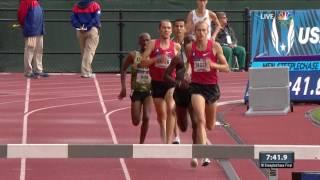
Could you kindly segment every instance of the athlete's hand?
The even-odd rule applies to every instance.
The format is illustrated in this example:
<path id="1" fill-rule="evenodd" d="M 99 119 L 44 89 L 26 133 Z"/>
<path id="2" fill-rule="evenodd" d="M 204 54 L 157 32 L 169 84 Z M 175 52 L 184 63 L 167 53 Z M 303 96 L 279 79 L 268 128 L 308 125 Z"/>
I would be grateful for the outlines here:
<path id="1" fill-rule="evenodd" d="M 188 81 L 184 79 L 185 80 L 182 80 L 180 84 L 180 88 L 184 89 L 188 89 L 189 87 L 189 82 Z"/>
<path id="2" fill-rule="evenodd" d="M 131 66 L 131 67 L 136 69 L 137 68 L 141 66 L 140 64 L 133 63 Z"/>
<path id="3" fill-rule="evenodd" d="M 176 87 L 177 87 L 181 89 L 187 89 L 189 87 L 189 83 L 185 80 L 180 80 L 178 81 L 177 82 Z"/>
<path id="4" fill-rule="evenodd" d="M 185 73 L 184 79 L 187 83 L 191 83 L 191 75 L 189 73 Z"/>
<path id="5" fill-rule="evenodd" d="M 141 62 L 139 64 L 140 67 L 147 68 L 148 66 L 148 62 L 150 58 L 148 57 L 145 59 L 141 59 Z"/>
<path id="6" fill-rule="evenodd" d="M 208 59 L 207 60 L 206 64 L 209 66 L 207 67 L 209 70 L 210 72 L 210 69 L 218 69 L 219 65 L 219 64 L 216 63 L 211 61 L 212 60 Z"/>
<path id="7" fill-rule="evenodd" d="M 126 97 L 126 89 L 123 88 L 123 90 L 122 88 L 118 96 L 118 99 L 121 100 L 125 97 Z"/>

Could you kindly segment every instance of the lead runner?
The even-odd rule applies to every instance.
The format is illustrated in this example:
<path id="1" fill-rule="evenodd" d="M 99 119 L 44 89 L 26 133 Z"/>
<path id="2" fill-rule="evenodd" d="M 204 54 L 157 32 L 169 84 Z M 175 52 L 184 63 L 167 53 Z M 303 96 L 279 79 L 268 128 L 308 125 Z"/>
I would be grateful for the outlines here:
<path id="1" fill-rule="evenodd" d="M 215 124 L 216 119 L 217 105 L 217 101 L 220 96 L 220 91 L 219 89 L 217 72 L 229 72 L 229 67 L 227 62 L 223 54 L 220 44 L 208 39 L 207 32 L 208 34 L 208 25 L 205 21 L 201 21 L 195 24 L 195 34 L 196 38 L 195 42 L 191 43 L 186 46 L 186 53 L 188 58 L 189 66 L 192 70 L 191 77 L 190 91 L 191 93 L 191 102 L 194 114 L 196 119 L 197 124 L 197 128 L 198 144 L 207 144 L 207 140 L 206 127 L 208 130 L 212 130 Z M 207 166 L 210 162 L 209 158 L 204 158 L 202 162 L 202 166 Z M 197 165 L 197 160 L 193 158 L 192 163 Z"/>

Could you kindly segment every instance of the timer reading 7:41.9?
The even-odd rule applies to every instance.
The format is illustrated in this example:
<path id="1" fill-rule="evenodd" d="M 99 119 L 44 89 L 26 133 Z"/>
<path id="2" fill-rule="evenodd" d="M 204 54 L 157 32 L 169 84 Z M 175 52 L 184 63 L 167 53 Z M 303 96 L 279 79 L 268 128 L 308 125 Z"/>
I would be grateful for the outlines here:
<path id="1" fill-rule="evenodd" d="M 286 154 L 265 154 L 266 158 L 264 159 L 267 161 L 284 161 L 288 160 L 288 155 Z"/>
<path id="2" fill-rule="evenodd" d="M 311 71 L 307 72 L 289 72 L 291 73 L 290 78 L 290 93 L 291 97 L 295 96 L 294 100 L 295 99 L 313 100 L 315 101 L 320 99 L 320 71 Z"/>
<path id="3" fill-rule="evenodd" d="M 259 152 L 259 159 L 260 167 L 263 168 L 293 168 L 294 164 L 294 152 L 277 152 L 273 151 L 275 152 Z"/>

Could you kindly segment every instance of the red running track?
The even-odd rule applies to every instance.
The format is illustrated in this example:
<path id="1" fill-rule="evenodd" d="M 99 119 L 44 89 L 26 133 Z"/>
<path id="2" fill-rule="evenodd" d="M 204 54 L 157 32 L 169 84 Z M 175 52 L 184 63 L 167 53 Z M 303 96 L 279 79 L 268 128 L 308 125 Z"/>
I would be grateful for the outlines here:
<path id="1" fill-rule="evenodd" d="M 130 113 L 130 98 L 120 101 L 116 98 L 120 89 L 120 77 L 113 74 L 99 74 L 93 79 L 83 79 L 76 75 L 54 75 L 48 78 L 27 80 L 20 74 L 0 74 L 0 83 L 0 139 L 0 144 L 17 143 L 40 143 L 53 144 L 57 143 L 80 144 L 129 144 L 138 143 L 140 127 L 131 126 Z M 68 180 L 72 179 L 83 180 L 117 179 L 147 180 L 151 179 L 155 180 L 178 179 L 190 180 L 199 179 L 227 179 L 223 170 L 216 161 L 206 168 L 200 167 L 190 168 L 190 159 L 114 159 L 110 158 L 100 159 L 27 159 L 26 161 L 18 159 L 0 159 L 0 179 L 13 180 Z M 263 124 L 260 116 L 256 122 L 253 117 L 248 119 L 254 123 L 248 125 L 247 118 L 243 115 L 245 106 L 237 104 L 220 107 L 220 111 L 231 125 L 246 143 L 263 144 L 267 143 L 274 144 L 286 142 L 273 137 L 271 132 L 260 128 Z M 220 80 L 222 95 L 220 102 L 242 99 L 247 79 L 247 73 L 220 74 Z M 231 162 L 241 179 L 267 179 L 254 164 L 251 160 L 232 160 Z M 209 141 L 215 144 L 231 144 L 236 143 L 224 128 L 218 127 L 208 134 Z M 160 143 L 159 127 L 153 114 L 145 143 Z M 190 129 L 185 133 L 181 134 L 182 143 L 191 143 L 191 133 Z M 297 168 L 309 168 L 313 170 L 314 166 L 304 165 L 310 163 L 298 162 Z M 288 170 L 284 170 L 280 175 L 286 174 L 282 177 L 288 177 Z M 312 141 L 304 141 L 302 137 L 299 142 L 309 143 Z M 273 140 L 267 141 L 265 136 L 269 136 Z M 315 128 L 310 125 L 305 128 Z M 319 143 L 315 139 L 312 143 Z M 262 130 L 267 132 L 259 134 Z M 320 134 L 313 132 L 315 136 Z M 291 145 L 296 143 L 292 140 Z M 255 131 L 252 129 L 261 129 Z"/>

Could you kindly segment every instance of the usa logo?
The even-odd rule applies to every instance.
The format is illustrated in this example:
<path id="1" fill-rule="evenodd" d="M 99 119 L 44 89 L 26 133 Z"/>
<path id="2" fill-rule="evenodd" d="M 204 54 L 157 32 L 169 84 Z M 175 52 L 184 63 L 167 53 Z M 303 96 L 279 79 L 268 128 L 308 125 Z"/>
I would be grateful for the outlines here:
<path id="1" fill-rule="evenodd" d="M 289 54 L 294 42 L 294 34 L 295 36 L 294 27 L 294 22 L 293 18 L 289 12 L 287 11 L 280 11 L 278 15 L 274 18 L 273 17 L 271 34 L 273 47 L 275 48 L 276 52 L 280 55 L 287 55 Z"/>

